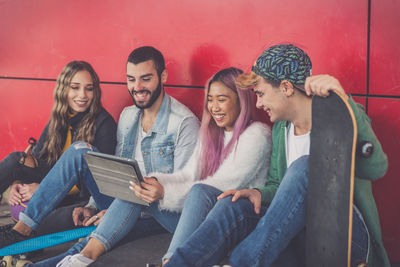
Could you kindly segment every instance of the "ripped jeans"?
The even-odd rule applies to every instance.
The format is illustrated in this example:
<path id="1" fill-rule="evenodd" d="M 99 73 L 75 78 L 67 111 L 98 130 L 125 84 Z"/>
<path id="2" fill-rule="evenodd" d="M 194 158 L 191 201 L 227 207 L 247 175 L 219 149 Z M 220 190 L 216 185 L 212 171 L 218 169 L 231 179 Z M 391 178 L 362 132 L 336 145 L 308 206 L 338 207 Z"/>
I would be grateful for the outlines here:
<path id="1" fill-rule="evenodd" d="M 51 213 L 65 197 L 74 185 L 82 182 L 93 197 L 99 210 L 107 209 L 114 198 L 101 194 L 83 157 L 89 151 L 97 151 L 96 147 L 84 142 L 75 142 L 65 151 L 54 166 L 48 173 L 42 181 L 32 197 L 25 211 L 19 215 L 19 220 L 32 229 L 36 229 L 47 215 Z"/>

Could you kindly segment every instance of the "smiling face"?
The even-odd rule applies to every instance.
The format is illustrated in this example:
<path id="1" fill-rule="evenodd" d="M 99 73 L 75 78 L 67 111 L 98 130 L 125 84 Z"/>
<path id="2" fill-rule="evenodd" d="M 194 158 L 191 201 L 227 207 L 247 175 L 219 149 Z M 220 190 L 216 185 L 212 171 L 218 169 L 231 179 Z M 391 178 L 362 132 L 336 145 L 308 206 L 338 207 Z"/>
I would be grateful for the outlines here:
<path id="1" fill-rule="evenodd" d="M 149 60 L 136 64 L 129 62 L 127 64 L 127 81 L 128 89 L 136 106 L 139 108 L 144 109 L 151 107 L 159 97 L 162 91 L 162 84 L 166 82 L 167 73 L 165 69 L 161 74 L 160 78 L 158 74 L 153 61 Z"/>
<path id="2" fill-rule="evenodd" d="M 224 128 L 227 131 L 232 131 L 240 112 L 240 105 L 239 101 L 238 96 L 234 91 L 230 89 L 222 83 L 218 81 L 211 83 L 207 98 L 207 108 L 218 127 Z"/>
<path id="3" fill-rule="evenodd" d="M 268 83 L 265 79 L 261 78 L 257 83 L 253 90 L 257 97 L 257 105 L 256 103 L 257 108 L 262 109 L 268 113 L 271 122 L 274 122 L 282 120 L 287 120 L 286 115 L 289 109 L 288 104 L 287 98 L 280 88 L 273 87 L 270 83 Z"/>
<path id="4" fill-rule="evenodd" d="M 88 71 L 84 70 L 77 72 L 72 78 L 70 84 L 67 94 L 67 99 L 69 107 L 69 111 L 73 114 L 86 111 L 90 106 L 93 100 L 94 95 L 93 88 L 93 83 L 92 78 Z"/>

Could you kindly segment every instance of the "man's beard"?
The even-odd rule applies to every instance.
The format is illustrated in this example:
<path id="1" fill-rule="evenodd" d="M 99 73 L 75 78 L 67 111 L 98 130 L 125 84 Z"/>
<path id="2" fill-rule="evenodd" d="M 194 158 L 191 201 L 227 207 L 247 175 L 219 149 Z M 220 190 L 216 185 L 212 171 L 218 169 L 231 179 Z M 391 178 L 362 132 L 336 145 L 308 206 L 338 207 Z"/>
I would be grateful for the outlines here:
<path id="1" fill-rule="evenodd" d="M 149 90 L 143 89 L 145 90 L 137 91 L 133 90 L 130 94 L 132 98 L 134 103 L 138 108 L 142 109 L 146 109 L 152 106 L 156 100 L 157 100 L 160 95 L 162 90 L 162 85 L 160 80 L 155 91 L 152 94 Z M 148 92 L 146 93 L 150 94 L 150 98 L 148 102 L 146 103 L 139 103 L 142 101 L 136 101 L 134 97 L 135 92 Z"/>

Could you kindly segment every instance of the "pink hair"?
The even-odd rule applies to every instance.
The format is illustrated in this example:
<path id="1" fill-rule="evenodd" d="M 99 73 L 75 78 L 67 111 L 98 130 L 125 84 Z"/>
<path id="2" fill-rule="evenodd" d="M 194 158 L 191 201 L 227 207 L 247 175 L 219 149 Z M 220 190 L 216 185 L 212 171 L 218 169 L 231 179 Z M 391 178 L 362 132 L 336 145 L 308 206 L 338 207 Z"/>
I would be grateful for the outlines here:
<path id="1" fill-rule="evenodd" d="M 236 83 L 236 78 L 243 72 L 239 69 L 231 67 L 217 72 L 207 83 L 205 90 L 205 97 L 202 120 L 200 131 L 201 149 L 201 164 L 202 168 L 200 179 L 202 180 L 216 172 L 222 163 L 231 152 L 239 137 L 243 132 L 251 123 L 253 119 L 253 99 L 250 90 L 238 90 Z M 236 93 L 238 96 L 240 107 L 240 112 L 233 128 L 233 134 L 231 139 L 224 148 L 224 129 L 217 126 L 207 108 L 207 97 L 211 84 L 218 81 L 222 83 Z"/>

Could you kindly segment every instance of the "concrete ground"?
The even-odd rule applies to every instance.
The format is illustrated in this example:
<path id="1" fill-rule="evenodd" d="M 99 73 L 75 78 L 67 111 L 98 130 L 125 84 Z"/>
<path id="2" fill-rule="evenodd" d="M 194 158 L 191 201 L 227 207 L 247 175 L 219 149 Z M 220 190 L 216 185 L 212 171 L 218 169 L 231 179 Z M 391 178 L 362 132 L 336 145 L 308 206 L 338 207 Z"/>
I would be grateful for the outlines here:
<path id="1" fill-rule="evenodd" d="M 167 233 L 158 235 L 147 237 L 133 241 L 115 249 L 99 259 L 96 263 L 90 266 L 120 266 L 145 267 L 147 263 L 159 263 L 163 254 L 167 249 L 172 235 Z M 50 248 L 46 248 L 43 252 L 33 256 L 33 257 L 29 259 L 35 262 L 57 255 L 66 251 L 76 242 L 74 241 L 56 246 Z M 15 222 L 11 219 L 8 204 L 3 201 L 0 204 L 0 225 L 4 225 Z"/>
<path id="2" fill-rule="evenodd" d="M 151 263 L 158 264 L 167 249 L 172 236 L 171 234 L 165 233 L 160 235 L 151 236 L 132 241 L 119 247 L 100 257 L 100 259 L 90 266 L 96 267 L 111 266 L 118 266 L 145 267 L 147 263 Z M 40 253 L 32 258 L 30 259 L 34 262 L 39 261 L 46 258 L 51 257 L 66 251 L 74 244 L 75 241 L 45 249 L 42 253 Z M 8 204 L 6 204 L 3 199 L 0 205 L 0 225 L 8 224 L 13 222 L 10 216 Z M 392 263 L 392 267 L 400 267 L 400 263 Z"/>
<path id="3" fill-rule="evenodd" d="M 48 258 L 61 253 L 67 250 L 74 242 L 71 242 L 67 243 L 56 246 L 46 249 L 43 253 L 39 253 L 32 258 L 33 261 L 39 261 L 42 259 Z M 0 205 L 0 225 L 4 225 L 9 224 L 14 222 L 11 218 L 8 204 L 3 201 L 2 201 Z"/>

